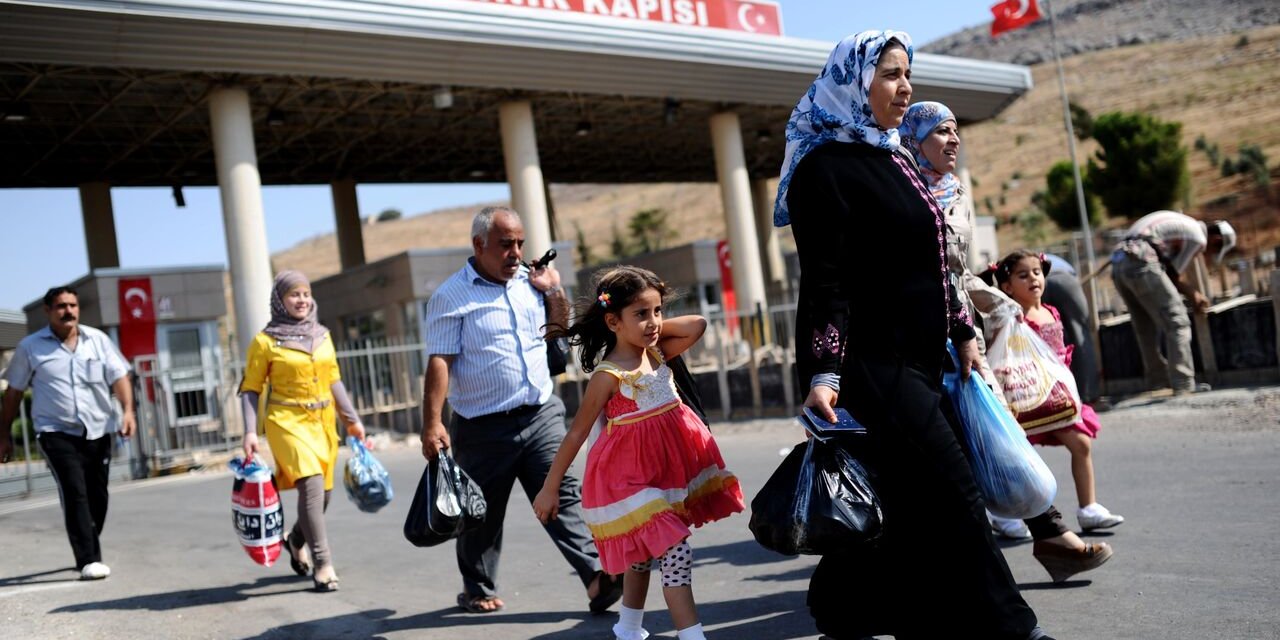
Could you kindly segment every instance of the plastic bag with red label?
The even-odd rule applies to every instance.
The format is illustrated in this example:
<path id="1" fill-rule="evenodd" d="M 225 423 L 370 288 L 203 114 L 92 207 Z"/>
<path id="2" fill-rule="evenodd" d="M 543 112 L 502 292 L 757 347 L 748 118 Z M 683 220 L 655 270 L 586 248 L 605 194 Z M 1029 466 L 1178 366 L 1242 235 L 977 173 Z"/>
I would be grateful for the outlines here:
<path id="1" fill-rule="evenodd" d="M 995 335 L 987 347 L 987 359 L 992 370 L 999 381 L 1007 405 L 1028 436 L 1043 433 L 1070 426 L 1081 420 L 1081 401 L 1073 374 L 1043 339 L 1014 312 L 1002 310 L 992 315 Z"/>
<path id="2" fill-rule="evenodd" d="M 238 457 L 231 460 L 228 464 L 235 477 L 232 494 L 233 523 L 242 546 L 248 555 L 258 564 L 269 567 L 273 565 L 281 554 L 284 530 L 284 513 L 281 505 L 271 469 L 260 463 L 257 458 L 251 458 L 247 463 Z"/>

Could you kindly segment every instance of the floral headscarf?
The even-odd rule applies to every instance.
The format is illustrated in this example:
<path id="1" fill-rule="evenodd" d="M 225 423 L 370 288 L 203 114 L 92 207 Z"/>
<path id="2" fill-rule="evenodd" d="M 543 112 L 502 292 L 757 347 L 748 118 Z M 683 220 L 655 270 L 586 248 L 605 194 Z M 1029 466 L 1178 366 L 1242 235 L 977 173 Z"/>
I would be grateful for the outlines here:
<path id="1" fill-rule="evenodd" d="M 902 145 L 913 154 L 922 173 L 927 180 L 932 193 L 945 212 L 959 195 L 960 182 L 953 173 L 942 173 L 934 169 L 922 151 L 921 144 L 938 126 L 947 121 L 955 122 L 956 118 L 951 110 L 941 102 L 918 102 L 910 106 L 899 129 Z"/>
<path id="2" fill-rule="evenodd" d="M 290 290 L 300 285 L 311 286 L 308 280 L 300 271 L 286 270 L 277 274 L 273 285 L 271 301 L 271 320 L 262 331 L 275 339 L 280 345 L 310 354 L 329 330 L 317 321 L 317 305 L 313 299 L 309 312 L 305 318 L 297 319 L 292 316 L 285 305 L 284 298 Z"/>
<path id="3" fill-rule="evenodd" d="M 913 49 L 909 35 L 905 32 L 869 30 L 845 38 L 834 48 L 822 70 L 793 110 L 786 127 L 786 147 L 774 212 L 774 225 L 780 228 L 791 223 L 786 199 L 793 172 L 805 155 L 826 142 L 832 141 L 861 143 L 892 151 L 899 147 L 899 134 L 897 129 L 882 130 L 875 122 L 868 98 L 877 63 L 886 45 L 895 41 L 905 48 L 909 62 L 913 57 Z"/>

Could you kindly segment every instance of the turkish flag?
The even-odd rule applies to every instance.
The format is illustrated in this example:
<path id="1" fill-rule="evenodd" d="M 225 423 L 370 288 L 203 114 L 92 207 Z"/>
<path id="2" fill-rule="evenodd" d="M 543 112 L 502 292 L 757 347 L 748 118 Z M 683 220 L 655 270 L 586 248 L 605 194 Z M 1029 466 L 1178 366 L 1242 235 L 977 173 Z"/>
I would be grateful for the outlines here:
<path id="1" fill-rule="evenodd" d="M 1036 0 L 1005 0 L 991 7 L 991 11 L 994 17 L 991 27 L 991 35 L 994 37 L 1004 32 L 1020 28 L 1039 20 L 1042 16 Z"/>
<path id="2" fill-rule="evenodd" d="M 717 26 L 723 25 L 724 28 L 756 34 L 776 36 L 782 35 L 781 12 L 777 3 L 754 0 L 723 0 L 719 2 L 707 2 L 709 24 Z"/>
<path id="3" fill-rule="evenodd" d="M 156 319 L 152 295 L 150 278 L 122 278 L 118 281 L 119 303 L 119 346 L 125 358 L 130 361 L 139 356 L 156 354 Z"/>

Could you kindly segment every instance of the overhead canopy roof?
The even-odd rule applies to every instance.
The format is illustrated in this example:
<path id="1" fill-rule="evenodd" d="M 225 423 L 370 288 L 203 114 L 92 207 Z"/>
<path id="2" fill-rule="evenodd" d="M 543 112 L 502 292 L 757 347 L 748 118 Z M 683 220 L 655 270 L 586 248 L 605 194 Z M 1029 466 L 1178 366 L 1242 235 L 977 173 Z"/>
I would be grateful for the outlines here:
<path id="1" fill-rule="evenodd" d="M 0 122 L 0 187 L 68 186 L 93 179 L 120 185 L 213 184 L 214 174 L 205 96 L 222 83 L 251 90 L 262 181 L 277 184 L 320 183 L 347 176 L 363 182 L 495 181 L 503 179 L 496 106 L 515 97 L 533 101 L 544 176 L 556 182 L 714 181 L 714 163 L 706 119 L 726 108 L 741 115 L 749 167 L 756 176 L 776 174 L 781 163 L 783 126 L 795 102 L 825 61 L 830 43 L 645 23 L 451 0 L 427 2 L 224 0 L 106 2 L 105 1 L 0 2 L 0 103 L 16 104 L 26 120 Z M 966 122 L 990 118 L 1032 85 L 1028 68 L 918 53 L 912 74 L 918 100 L 944 101 Z M 446 110 L 433 107 L 433 91 L 451 86 L 454 104 Z"/>

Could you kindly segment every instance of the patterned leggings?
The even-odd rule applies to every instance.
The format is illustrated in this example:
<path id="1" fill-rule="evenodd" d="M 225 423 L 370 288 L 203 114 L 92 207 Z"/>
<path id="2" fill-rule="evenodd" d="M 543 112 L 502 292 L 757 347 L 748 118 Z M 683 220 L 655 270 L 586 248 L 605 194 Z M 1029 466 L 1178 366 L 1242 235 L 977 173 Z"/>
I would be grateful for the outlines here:
<path id="1" fill-rule="evenodd" d="M 662 576 L 662 587 L 671 587 L 692 586 L 692 574 L 693 556 L 691 547 L 686 540 L 672 547 L 657 559 Z M 651 561 L 633 564 L 630 568 L 634 571 L 643 573 L 651 571 Z"/>

